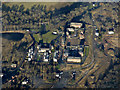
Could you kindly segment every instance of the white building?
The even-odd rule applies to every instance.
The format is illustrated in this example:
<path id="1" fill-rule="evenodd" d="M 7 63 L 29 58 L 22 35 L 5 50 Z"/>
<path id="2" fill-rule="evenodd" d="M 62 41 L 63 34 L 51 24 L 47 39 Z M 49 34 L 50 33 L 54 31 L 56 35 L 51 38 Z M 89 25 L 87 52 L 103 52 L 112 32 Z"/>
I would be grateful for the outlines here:
<path id="1" fill-rule="evenodd" d="M 23 85 L 27 84 L 27 81 L 23 81 L 22 84 Z"/>
<path id="2" fill-rule="evenodd" d="M 92 5 L 95 6 L 95 4 Z"/>
<path id="3" fill-rule="evenodd" d="M 57 31 L 55 31 L 51 34 L 57 35 L 58 34 Z"/>
<path id="4" fill-rule="evenodd" d="M 40 49 L 40 45 L 37 45 L 37 49 Z"/>
<path id="5" fill-rule="evenodd" d="M 30 57 L 30 53 L 28 53 L 28 57 Z"/>
<path id="6" fill-rule="evenodd" d="M 31 58 L 28 58 L 28 61 L 31 61 Z"/>
<path id="7" fill-rule="evenodd" d="M 108 34 L 114 34 L 114 32 L 112 31 L 108 31 Z"/>
<path id="8" fill-rule="evenodd" d="M 46 62 L 50 61 L 49 60 L 49 56 L 48 53 L 44 53 L 43 61 Z"/>
<path id="9" fill-rule="evenodd" d="M 46 59 L 44 55 L 44 60 L 42 61 L 47 62 L 49 61 L 47 57 Z"/>
<path id="10" fill-rule="evenodd" d="M 55 58 L 52 59 L 54 60 L 52 61 L 57 62 L 57 59 Z"/>
<path id="11" fill-rule="evenodd" d="M 80 63 L 81 61 L 80 57 L 68 57 L 67 60 L 67 62 Z"/>
<path id="12" fill-rule="evenodd" d="M 82 27 L 82 23 L 71 22 L 70 25 L 70 27 L 81 28 Z"/>
<path id="13" fill-rule="evenodd" d="M 99 33 L 97 32 L 94 34 L 97 36 L 99 36 Z"/>
<path id="14" fill-rule="evenodd" d="M 30 30 L 25 30 L 28 31 Z"/>
<path id="15" fill-rule="evenodd" d="M 44 53 L 45 52 L 48 50 L 49 52 L 49 48 L 41 48 L 38 52 Z"/>
<path id="16" fill-rule="evenodd" d="M 74 29 L 72 28 L 67 28 L 67 31 L 72 32 L 74 32 Z"/>
<path id="17" fill-rule="evenodd" d="M 16 68 L 18 66 L 16 64 L 12 64 L 11 67 Z"/>
<path id="18" fill-rule="evenodd" d="M 1 72 L 0 75 L 1 79 L 3 76 L 3 74 Z"/>

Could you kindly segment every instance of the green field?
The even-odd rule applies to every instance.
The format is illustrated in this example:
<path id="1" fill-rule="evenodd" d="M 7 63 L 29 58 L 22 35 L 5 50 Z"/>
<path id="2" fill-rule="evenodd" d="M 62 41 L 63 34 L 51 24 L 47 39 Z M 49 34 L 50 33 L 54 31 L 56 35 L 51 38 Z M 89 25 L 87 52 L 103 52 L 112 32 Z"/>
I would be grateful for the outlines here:
<path id="1" fill-rule="evenodd" d="M 85 55 L 88 56 L 89 52 L 89 47 L 85 47 L 84 50 L 84 57 Z"/>
<path id="2" fill-rule="evenodd" d="M 33 36 L 36 42 L 39 42 L 41 40 L 41 36 L 38 34 L 33 34 Z"/>
<path id="3" fill-rule="evenodd" d="M 51 41 L 57 37 L 57 35 L 53 35 L 52 32 L 48 32 L 48 33 L 42 35 L 43 41 L 43 43 L 50 43 Z"/>

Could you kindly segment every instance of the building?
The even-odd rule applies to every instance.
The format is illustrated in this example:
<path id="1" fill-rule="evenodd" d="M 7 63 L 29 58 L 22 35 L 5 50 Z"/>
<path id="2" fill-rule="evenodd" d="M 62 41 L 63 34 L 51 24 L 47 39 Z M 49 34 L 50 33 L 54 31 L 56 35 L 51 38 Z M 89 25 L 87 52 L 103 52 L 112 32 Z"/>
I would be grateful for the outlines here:
<path id="1" fill-rule="evenodd" d="M 41 45 L 37 45 L 37 49 L 40 49 Z"/>
<path id="2" fill-rule="evenodd" d="M 99 36 L 99 33 L 97 32 L 94 33 L 96 34 L 94 35 Z"/>
<path id="3" fill-rule="evenodd" d="M 57 62 L 58 55 L 58 51 L 55 51 L 54 54 L 53 61 L 56 62 Z"/>
<path id="4" fill-rule="evenodd" d="M 31 58 L 28 58 L 28 61 L 31 61 Z"/>
<path id="5" fill-rule="evenodd" d="M 70 57 L 70 55 L 67 59 L 67 62 L 74 63 L 80 63 L 81 61 L 80 57 Z"/>
<path id="6" fill-rule="evenodd" d="M 114 34 L 114 31 L 108 31 L 108 34 Z"/>
<path id="7" fill-rule="evenodd" d="M 63 48 L 65 44 L 65 39 L 63 38 L 62 37 L 61 44 Z"/>
<path id="8" fill-rule="evenodd" d="M 79 34 L 80 39 L 84 39 L 85 38 L 83 34 Z"/>
<path id="9" fill-rule="evenodd" d="M 57 31 L 53 31 L 55 32 L 52 32 L 52 34 L 57 35 L 58 34 Z"/>
<path id="10" fill-rule="evenodd" d="M 2 78 L 3 77 L 3 73 L 0 73 L 0 77 Z"/>
<path id="11" fill-rule="evenodd" d="M 46 62 L 50 61 L 49 60 L 49 57 L 48 56 L 44 56 L 44 57 L 43 61 Z"/>
<path id="12" fill-rule="evenodd" d="M 79 52 L 79 53 L 82 57 L 84 55 L 83 50 L 80 49 Z"/>
<path id="13" fill-rule="evenodd" d="M 64 57 L 68 57 L 69 53 L 67 52 L 65 52 L 64 55 Z"/>
<path id="14" fill-rule="evenodd" d="M 69 34 L 70 33 L 66 32 L 66 35 L 69 36 Z"/>
<path id="15" fill-rule="evenodd" d="M 41 49 L 37 52 L 42 53 L 43 53 L 50 50 L 48 49 L 50 48 L 39 48 Z"/>
<path id="16" fill-rule="evenodd" d="M 85 41 L 85 39 L 81 39 L 80 44 L 80 45 L 84 45 Z"/>
<path id="17" fill-rule="evenodd" d="M 22 84 L 22 85 L 26 85 L 27 83 L 27 81 L 23 81 Z"/>
<path id="18" fill-rule="evenodd" d="M 55 58 L 52 59 L 54 60 L 52 61 L 57 62 L 57 59 Z"/>
<path id="19" fill-rule="evenodd" d="M 46 62 L 50 61 L 49 60 L 49 57 L 48 52 L 45 52 L 43 57 L 43 61 Z"/>
<path id="20" fill-rule="evenodd" d="M 70 25 L 70 27 L 79 28 L 81 28 L 83 24 L 81 23 L 71 22 Z"/>
<path id="21" fill-rule="evenodd" d="M 17 65 L 16 64 L 12 64 L 11 67 L 16 68 Z"/>
<path id="22" fill-rule="evenodd" d="M 74 32 L 74 29 L 72 28 L 67 28 L 67 31 L 72 32 Z"/>

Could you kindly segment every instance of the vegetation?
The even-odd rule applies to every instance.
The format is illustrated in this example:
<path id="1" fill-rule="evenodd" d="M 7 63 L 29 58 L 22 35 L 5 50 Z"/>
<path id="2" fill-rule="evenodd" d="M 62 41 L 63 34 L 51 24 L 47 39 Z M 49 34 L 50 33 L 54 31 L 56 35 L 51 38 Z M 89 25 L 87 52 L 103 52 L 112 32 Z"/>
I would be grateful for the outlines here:
<path id="1" fill-rule="evenodd" d="M 87 57 L 89 53 L 89 47 L 85 47 L 84 50 L 84 56 L 86 56 Z"/>
<path id="2" fill-rule="evenodd" d="M 36 42 L 38 42 L 42 39 L 41 38 L 39 34 L 33 34 L 33 38 L 34 37 Z"/>
<path id="3" fill-rule="evenodd" d="M 57 35 L 53 35 L 52 32 L 48 32 L 48 33 L 42 35 L 43 41 L 43 43 L 47 43 L 45 42 L 49 43 L 54 39 L 58 36 Z M 48 36 L 49 36 L 49 37 L 48 38 Z"/>

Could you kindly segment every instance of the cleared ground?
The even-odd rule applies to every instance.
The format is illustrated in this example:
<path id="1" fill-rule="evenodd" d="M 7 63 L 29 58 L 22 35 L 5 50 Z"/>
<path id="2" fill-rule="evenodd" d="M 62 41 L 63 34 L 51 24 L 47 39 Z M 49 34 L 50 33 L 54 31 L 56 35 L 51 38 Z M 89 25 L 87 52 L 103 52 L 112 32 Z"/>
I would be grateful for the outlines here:
<path id="1" fill-rule="evenodd" d="M 11 6 L 17 4 L 15 5 L 19 5 L 19 6 L 23 4 L 25 7 L 25 9 L 29 8 L 29 9 L 34 5 L 40 5 L 38 4 L 42 5 L 46 5 L 47 6 L 47 10 L 57 8 L 58 9 L 67 5 L 73 4 L 70 2 L 6 2 L 8 3 L 4 3 L 7 5 L 11 7 Z"/>

